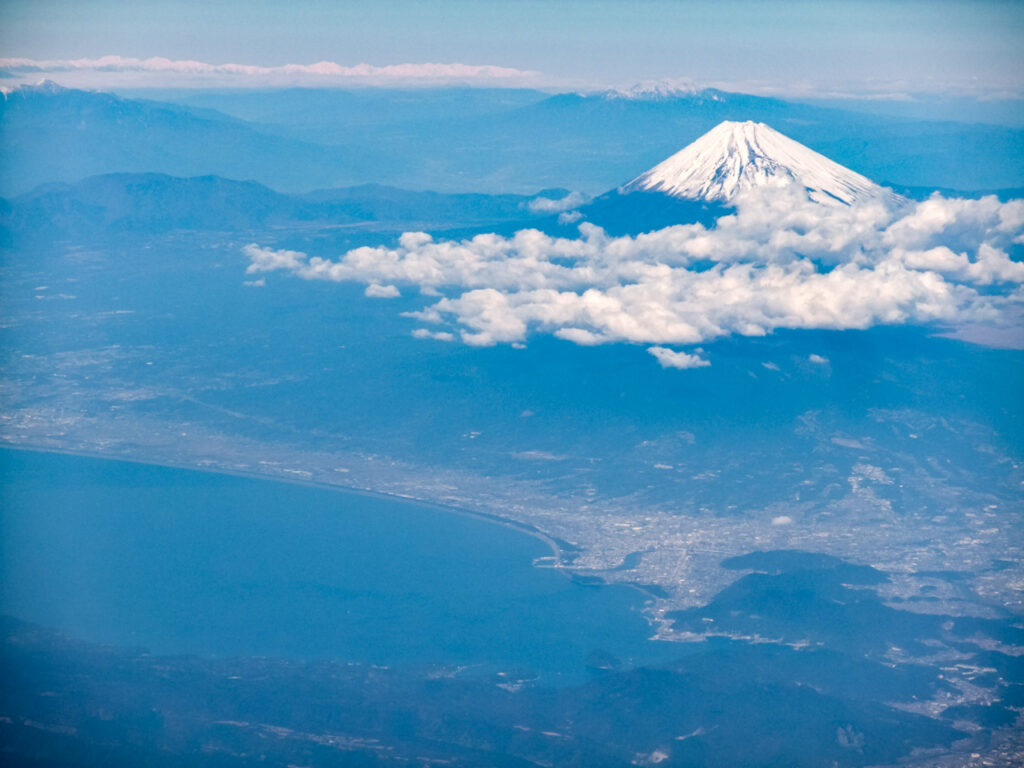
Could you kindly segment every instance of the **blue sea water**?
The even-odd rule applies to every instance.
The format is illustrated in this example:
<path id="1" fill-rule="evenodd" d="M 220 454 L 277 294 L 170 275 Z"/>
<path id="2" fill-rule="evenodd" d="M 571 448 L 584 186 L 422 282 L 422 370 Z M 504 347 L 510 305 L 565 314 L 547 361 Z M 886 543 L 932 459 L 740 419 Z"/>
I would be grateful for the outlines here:
<path id="1" fill-rule="evenodd" d="M 537 673 L 544 682 L 570 682 L 586 677 L 585 659 L 597 650 L 631 663 L 649 662 L 668 653 L 663 644 L 649 641 L 650 629 L 641 614 L 643 594 L 625 587 L 578 585 L 554 570 L 532 567 L 533 558 L 551 553 L 543 541 L 494 523 L 409 502 L 284 483 L 79 456 L 0 450 L 2 477 L 0 533 L 0 612 L 90 641 L 147 648 L 154 653 L 319 658 L 381 664 L 449 664 Z"/>

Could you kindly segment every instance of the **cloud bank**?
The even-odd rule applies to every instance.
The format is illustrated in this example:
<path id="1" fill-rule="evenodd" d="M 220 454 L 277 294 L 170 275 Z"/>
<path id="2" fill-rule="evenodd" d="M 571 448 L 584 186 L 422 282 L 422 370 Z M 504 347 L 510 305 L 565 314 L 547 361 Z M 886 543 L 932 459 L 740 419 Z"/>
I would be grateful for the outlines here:
<path id="1" fill-rule="evenodd" d="M 264 86 L 285 85 L 329 86 L 336 85 L 436 84 L 462 82 L 525 84 L 536 80 L 541 76 L 539 72 L 491 65 L 470 65 L 459 63 L 412 63 L 378 66 L 362 63 L 351 66 L 325 61 L 309 64 L 287 64 L 279 66 L 260 66 L 230 63 L 214 64 L 191 60 L 175 60 L 159 57 L 142 59 L 118 56 L 105 56 L 98 58 L 36 60 L 25 58 L 0 58 L 0 74 L 14 79 L 47 75 L 61 75 L 61 81 L 76 85 L 135 85 L 139 86 L 202 85 Z"/>
<path id="2" fill-rule="evenodd" d="M 893 209 L 878 201 L 844 208 L 816 205 L 795 188 L 765 190 L 740 199 L 736 214 L 722 217 L 712 229 L 698 224 L 676 225 L 636 236 L 614 237 L 583 221 L 578 239 L 553 237 L 536 230 L 522 230 L 509 237 L 486 233 L 463 241 L 435 241 L 428 233 L 406 232 L 395 247 L 364 247 L 349 251 L 335 261 L 252 245 L 246 247 L 250 275 L 281 270 L 304 279 L 417 287 L 423 296 L 440 297 L 409 316 L 471 345 L 522 344 L 532 333 L 545 333 L 583 345 L 622 342 L 650 345 L 649 351 L 664 367 L 691 368 L 709 364 L 702 356 L 670 348 L 695 345 L 728 335 L 760 336 L 778 329 L 863 329 L 882 324 L 1009 324 L 1024 300 L 1024 263 L 1016 259 L 1024 248 L 1024 201 L 964 200 L 938 197 Z"/>

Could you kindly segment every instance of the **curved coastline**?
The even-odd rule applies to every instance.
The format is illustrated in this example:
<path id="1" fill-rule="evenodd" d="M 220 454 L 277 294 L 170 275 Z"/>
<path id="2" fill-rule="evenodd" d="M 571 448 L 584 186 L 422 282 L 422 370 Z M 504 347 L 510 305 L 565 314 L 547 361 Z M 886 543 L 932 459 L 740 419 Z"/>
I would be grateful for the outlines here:
<path id="1" fill-rule="evenodd" d="M 373 490 L 340 484 L 273 475 L 265 473 L 217 468 L 164 461 L 157 461 L 115 456 L 101 452 L 58 448 L 0 442 L 0 449 L 39 453 L 56 454 L 189 471 L 290 484 L 406 503 L 430 509 L 477 519 L 510 529 L 542 541 L 550 548 L 554 563 L 547 567 L 561 572 L 568 578 L 572 578 L 572 572 L 563 570 L 566 552 L 578 549 L 573 545 L 551 536 L 531 525 L 492 514 L 410 496 Z"/>
<path id="2" fill-rule="evenodd" d="M 94 451 L 44 450 L 25 445 L 1 454 L 11 505 L 3 517 L 15 549 L 5 568 L 24 586 L 5 595 L 4 613 L 96 642 L 147 647 L 159 652 L 223 656 L 266 655 L 301 658 L 341 658 L 370 664 L 459 663 L 467 658 L 484 664 L 541 670 L 546 682 L 584 680 L 583 659 L 597 648 L 639 665 L 660 658 L 664 644 L 653 642 L 649 612 L 634 590 L 580 590 L 566 567 L 559 578 L 548 576 L 557 542 L 541 548 L 530 540 L 473 521 L 475 517 L 547 542 L 538 532 L 451 506 L 423 503 L 395 494 L 332 495 L 323 491 L 349 488 L 306 480 L 263 486 L 248 481 L 269 478 L 246 472 L 218 472 L 208 465 L 197 475 L 185 463 L 125 460 Z"/>
<path id="3" fill-rule="evenodd" d="M 493 514 L 405 495 L 339 484 L 269 474 L 256 471 L 245 471 L 180 463 L 113 456 L 102 452 L 0 443 L 0 448 L 28 452 L 57 454 L 197 472 L 281 483 L 406 503 L 441 512 L 467 517 L 503 527 L 536 539 L 547 545 L 552 555 L 535 558 L 530 566 L 557 571 L 563 577 L 578 584 L 583 584 L 590 579 L 588 586 L 618 586 L 633 590 L 643 596 L 647 604 L 641 611 L 650 627 L 656 628 L 660 621 L 653 610 L 658 602 L 667 598 L 667 594 L 657 585 L 647 585 L 632 581 L 611 582 L 602 576 L 582 570 L 575 570 L 570 568 L 571 553 L 580 549 L 574 545 L 552 536 L 532 525 Z M 537 561 L 551 557 L 553 562 L 540 565 Z M 648 640 L 661 639 L 655 633 Z"/>

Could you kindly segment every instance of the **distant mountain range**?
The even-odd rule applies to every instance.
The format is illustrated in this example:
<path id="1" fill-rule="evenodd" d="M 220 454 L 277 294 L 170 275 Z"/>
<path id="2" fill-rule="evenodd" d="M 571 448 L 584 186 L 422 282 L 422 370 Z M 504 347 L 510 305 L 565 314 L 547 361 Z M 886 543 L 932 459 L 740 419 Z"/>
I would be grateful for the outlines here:
<path id="1" fill-rule="evenodd" d="M 50 184 L 0 203 L 0 228 L 7 237 L 24 240 L 85 239 L 129 233 L 162 233 L 177 230 L 198 230 L 216 232 L 250 231 L 272 227 L 310 228 L 374 222 L 408 229 L 443 222 L 447 226 L 478 226 L 513 220 L 526 223 L 546 217 L 531 210 L 528 204 L 537 197 L 561 198 L 567 190 L 542 190 L 538 196 L 461 194 L 409 191 L 378 185 L 320 190 L 301 195 L 283 194 L 253 181 L 238 181 L 210 175 L 184 178 L 155 173 L 97 175 L 73 184 Z"/>
<path id="2" fill-rule="evenodd" d="M 184 178 L 155 173 L 97 175 L 72 184 L 47 184 L 9 200 L 0 200 L 0 242 L 103 238 L 128 233 L 160 233 L 182 230 L 237 232 L 270 228 L 327 229 L 354 224 L 376 224 L 381 232 L 420 229 L 462 236 L 481 230 L 506 233 L 529 226 L 553 234 L 573 237 L 583 220 L 600 226 L 613 235 L 635 234 L 679 223 L 700 222 L 710 227 L 719 216 L 731 211 L 740 195 L 754 189 L 795 182 L 805 189 L 810 200 L 827 205 L 847 205 L 870 198 L 897 205 L 906 198 L 791 139 L 763 123 L 724 121 L 689 145 L 628 182 L 588 201 L 563 189 L 545 189 L 535 195 L 421 192 L 374 184 L 319 190 L 303 194 L 285 194 L 253 181 L 238 181 L 212 175 Z M 910 197 L 924 197 L 929 188 L 902 190 Z"/>
<path id="3" fill-rule="evenodd" d="M 535 91 L 452 89 L 421 91 L 363 91 L 292 90 L 252 93 L 162 93 L 163 102 L 41 85 L 7 91 L 0 102 L 0 196 L 20 195 L 44 183 L 77 181 L 97 174 L 154 172 L 183 177 L 212 175 L 257 182 L 285 193 L 372 183 L 445 192 L 531 193 L 539 187 L 565 187 L 596 195 L 635 176 L 724 121 L 759 121 L 862 175 L 888 185 L 973 190 L 1024 186 L 1024 130 L 998 126 L 926 121 L 854 112 L 721 91 L 653 89 L 611 94 L 546 94 Z"/>
<path id="4" fill-rule="evenodd" d="M 43 183 L 76 181 L 89 176 L 113 172 L 159 172 L 179 176 L 214 174 L 228 178 L 268 180 L 283 189 L 308 189 L 320 186 L 332 186 L 359 174 L 345 172 L 359 165 L 359 153 L 339 147 L 321 147 L 288 138 L 263 134 L 247 123 L 209 110 L 201 111 L 170 104 L 121 98 L 112 94 L 66 89 L 45 83 L 40 86 L 16 89 L 0 101 L 0 193 L 7 195 L 25 192 Z"/>

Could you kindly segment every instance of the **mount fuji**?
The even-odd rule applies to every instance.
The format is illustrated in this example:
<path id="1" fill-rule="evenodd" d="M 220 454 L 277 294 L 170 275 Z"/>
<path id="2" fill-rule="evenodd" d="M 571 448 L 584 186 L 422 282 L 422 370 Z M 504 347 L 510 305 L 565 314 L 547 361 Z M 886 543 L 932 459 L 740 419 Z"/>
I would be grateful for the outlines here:
<path id="1" fill-rule="evenodd" d="M 724 121 L 683 149 L 623 186 L 619 191 L 624 194 L 635 192 L 659 192 L 675 198 L 729 205 L 741 194 L 752 189 L 783 183 L 796 182 L 805 188 L 810 199 L 821 204 L 848 205 L 868 199 L 879 199 L 889 202 L 898 202 L 900 198 L 890 190 L 808 148 L 762 123 Z"/>
<path id="2" fill-rule="evenodd" d="M 738 199 L 752 190 L 796 184 L 805 189 L 809 201 L 828 206 L 846 206 L 869 200 L 880 201 L 889 206 L 898 206 L 906 201 L 903 197 L 778 132 L 764 123 L 724 121 L 678 152 L 627 183 L 594 199 L 570 219 L 575 225 L 581 218 L 599 226 L 612 235 L 629 235 L 673 225 L 698 222 L 711 227 L 719 217 L 734 212 Z"/>

